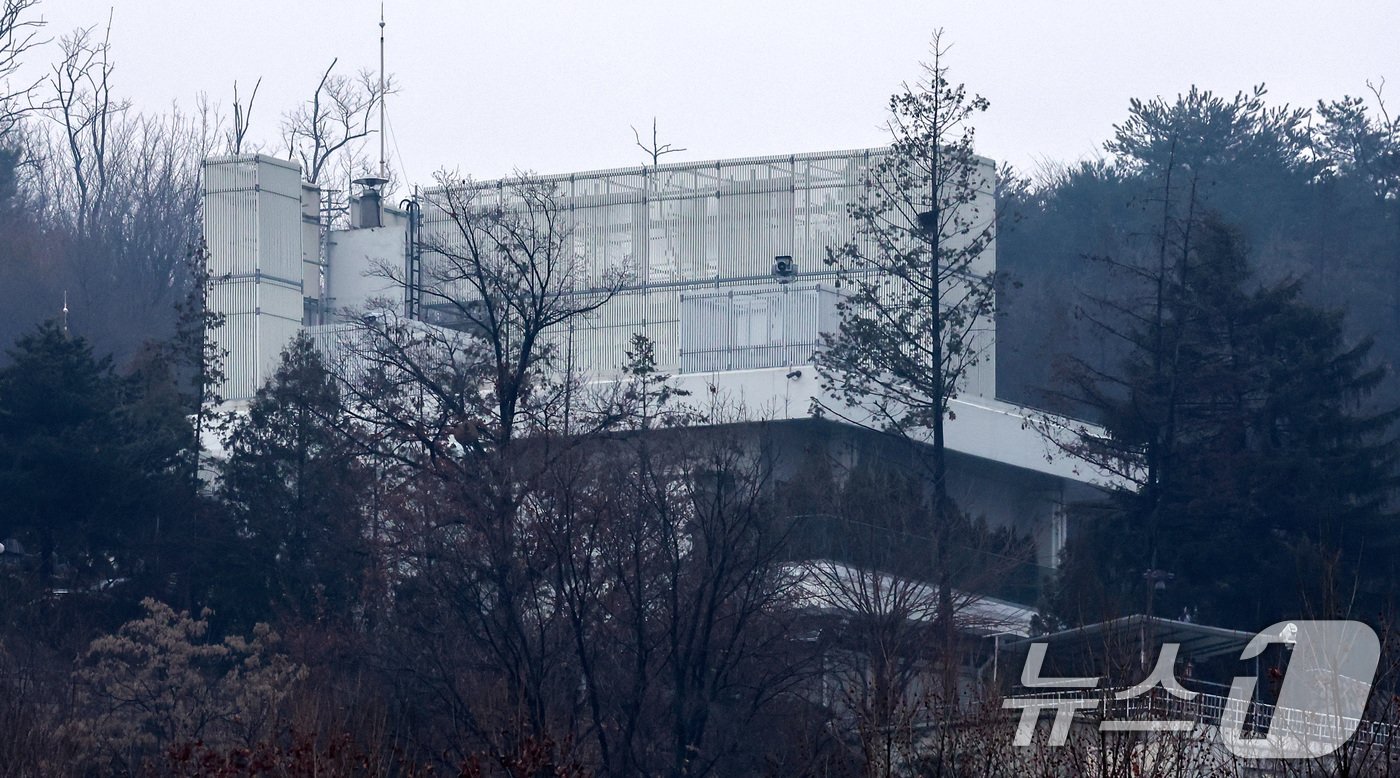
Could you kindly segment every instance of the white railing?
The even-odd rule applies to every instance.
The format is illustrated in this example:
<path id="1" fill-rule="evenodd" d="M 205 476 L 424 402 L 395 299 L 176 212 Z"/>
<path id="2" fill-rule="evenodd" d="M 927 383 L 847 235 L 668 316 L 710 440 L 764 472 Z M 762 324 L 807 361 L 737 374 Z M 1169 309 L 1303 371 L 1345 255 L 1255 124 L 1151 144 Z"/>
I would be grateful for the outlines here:
<path id="1" fill-rule="evenodd" d="M 1116 699 L 1127 687 L 1113 689 L 1075 690 L 1015 696 L 1018 701 L 1031 701 L 1042 710 L 1054 710 L 1056 701 L 1096 700 L 1098 705 L 1078 710 L 1075 718 L 1102 722 L 1115 721 L 1161 722 L 1182 721 L 1218 726 L 1229 702 L 1228 696 L 1201 692 L 1189 700 L 1173 696 L 1159 688 L 1125 699 Z M 1397 748 L 1396 756 L 1400 758 L 1400 725 L 1376 721 L 1281 707 L 1272 704 L 1255 701 L 1248 705 L 1243 732 L 1250 737 L 1262 737 L 1267 734 L 1281 734 L 1307 741 L 1332 741 L 1339 732 L 1355 731 L 1346 742 L 1353 752 L 1389 753 L 1391 748 Z M 1019 710 L 1006 710 L 1008 717 L 1019 714 Z M 1051 726 L 1047 716 L 1040 726 Z"/>

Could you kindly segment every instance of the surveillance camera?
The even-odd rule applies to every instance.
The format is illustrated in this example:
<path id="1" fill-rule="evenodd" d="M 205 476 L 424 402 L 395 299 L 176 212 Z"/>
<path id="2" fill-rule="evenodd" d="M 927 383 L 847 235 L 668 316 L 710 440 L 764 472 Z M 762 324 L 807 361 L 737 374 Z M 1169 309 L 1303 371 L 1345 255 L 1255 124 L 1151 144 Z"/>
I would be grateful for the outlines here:
<path id="1" fill-rule="evenodd" d="M 775 256 L 772 268 L 772 275 L 778 282 L 784 284 L 789 283 L 796 277 L 797 273 L 796 264 L 791 255 L 779 255 Z"/>

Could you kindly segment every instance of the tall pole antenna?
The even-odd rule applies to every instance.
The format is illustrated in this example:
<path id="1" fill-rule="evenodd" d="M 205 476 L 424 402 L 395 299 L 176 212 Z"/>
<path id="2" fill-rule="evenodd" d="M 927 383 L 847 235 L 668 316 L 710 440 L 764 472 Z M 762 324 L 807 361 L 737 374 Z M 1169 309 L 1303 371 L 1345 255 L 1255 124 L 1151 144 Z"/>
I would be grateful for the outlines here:
<path id="1" fill-rule="evenodd" d="M 379 23 L 380 33 L 380 66 L 379 70 L 380 126 L 379 138 L 380 144 L 379 167 L 379 177 L 387 180 L 387 171 L 385 147 L 385 102 L 386 98 L 385 87 L 385 28 L 384 5 L 381 1 L 381 18 Z"/>
<path id="2" fill-rule="evenodd" d="M 68 293 L 66 289 L 63 292 L 62 321 L 62 329 L 64 336 L 69 336 L 69 331 L 68 318 L 69 314 L 68 299 Z"/>

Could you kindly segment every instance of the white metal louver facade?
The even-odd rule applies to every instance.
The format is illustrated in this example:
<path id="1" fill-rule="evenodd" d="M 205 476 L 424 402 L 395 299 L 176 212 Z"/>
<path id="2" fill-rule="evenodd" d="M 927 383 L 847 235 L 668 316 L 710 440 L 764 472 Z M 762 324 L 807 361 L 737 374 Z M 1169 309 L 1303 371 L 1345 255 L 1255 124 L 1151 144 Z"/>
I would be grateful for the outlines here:
<path id="1" fill-rule="evenodd" d="M 274 370 L 282 350 L 301 327 L 303 318 L 302 184 L 299 165 L 259 154 L 210 158 L 203 163 L 204 235 L 209 256 L 208 264 L 213 280 L 209 307 L 225 316 L 224 325 L 213 333 L 216 344 L 226 352 L 224 383 L 218 388 L 224 399 L 239 400 L 250 398 Z"/>
<path id="2" fill-rule="evenodd" d="M 627 277 L 621 288 L 596 311 L 549 335 L 586 376 L 605 381 L 616 376 L 632 336 L 642 332 L 654 343 L 658 369 L 676 374 L 676 384 L 700 402 L 721 397 L 759 418 L 805 419 L 814 400 L 828 397 L 815 371 L 805 368 L 822 337 L 839 328 L 837 275 L 826 265 L 827 249 L 862 239 L 848 207 L 865 193 L 870 170 L 886 148 L 687 163 L 534 178 L 553 189 L 573 267 L 571 294 L 589 296 L 619 271 Z M 228 354 L 222 396 L 245 401 L 273 374 L 282 348 L 305 323 L 323 353 L 350 358 L 358 330 L 336 315 L 387 301 L 432 327 L 434 312 L 419 289 L 431 283 L 434 251 L 413 252 L 413 245 L 452 245 L 457 225 L 441 206 L 443 190 L 424 191 L 416 223 L 403 212 L 387 212 L 384 227 L 323 230 L 317 190 L 303 186 L 297 164 L 259 155 L 208 159 L 204 171 L 204 226 L 214 284 L 210 306 L 227 317 L 214 338 Z M 992 321 L 985 321 L 973 345 L 980 357 L 950 405 L 957 418 L 947 426 L 949 449 L 1003 466 L 1059 479 L 1056 484 L 1098 479 L 1064 458 L 1055 458 L 1032 426 L 1032 413 L 995 401 L 995 347 Z M 1063 516 L 1052 516 L 1042 482 L 1033 478 L 1020 485 L 988 487 L 981 504 L 1002 500 L 987 512 L 1033 526 L 1052 562 L 1065 537 Z M 992 163 L 978 159 L 979 191 L 970 206 L 977 229 L 995 218 Z M 782 284 L 772 273 L 775 256 L 792 256 L 797 274 Z M 489 201 L 507 191 L 507 181 L 472 184 Z M 995 271 L 994 242 L 974 262 L 975 273 Z M 458 300 L 471 300 L 466 288 L 435 289 Z"/>
<path id="3" fill-rule="evenodd" d="M 861 238 L 847 208 L 863 194 L 869 168 L 887 149 L 867 149 L 627 168 L 536 178 L 553 189 L 558 207 L 567 213 L 566 231 L 579 264 L 580 294 L 603 285 L 610 274 L 623 273 L 627 279 L 618 293 L 592 315 L 553 335 L 585 373 L 602 378 L 614 375 L 622 363 L 627 342 L 637 332 L 654 341 L 659 369 L 679 374 L 798 366 L 810 360 L 821 334 L 838 328 L 836 276 L 825 264 L 827 249 Z M 442 206 L 444 189 L 429 190 L 424 199 L 422 232 L 425 245 L 451 245 L 457 226 Z M 968 376 L 964 392 L 985 397 L 994 396 L 995 346 L 989 321 L 977 345 L 981 358 Z M 971 207 L 989 221 L 994 215 L 991 161 L 979 159 L 979 178 L 984 184 Z M 770 273 L 776 255 L 793 256 L 798 272 L 792 283 L 780 284 Z M 486 199 L 505 197 L 508 181 L 471 183 Z M 978 261 L 978 271 L 995 270 L 995 245 Z M 421 258 L 425 266 L 435 261 L 431 250 Z"/>

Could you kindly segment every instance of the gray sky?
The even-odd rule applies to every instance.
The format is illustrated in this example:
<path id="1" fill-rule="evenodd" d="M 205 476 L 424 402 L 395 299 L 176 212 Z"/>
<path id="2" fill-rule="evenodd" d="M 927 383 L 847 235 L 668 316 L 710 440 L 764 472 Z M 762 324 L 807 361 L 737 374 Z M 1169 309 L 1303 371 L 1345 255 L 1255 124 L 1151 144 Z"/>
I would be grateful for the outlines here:
<path id="1" fill-rule="evenodd" d="M 884 103 L 902 80 L 917 77 L 933 28 L 942 27 L 952 45 L 952 76 L 990 99 L 993 108 L 978 122 L 978 152 L 1032 170 L 1041 160 L 1070 161 L 1096 155 L 1134 97 L 1173 96 L 1194 84 L 1228 94 L 1267 82 L 1273 102 L 1303 105 L 1365 91 L 1365 80 L 1391 77 L 1392 112 L 1400 109 L 1400 2 L 1230 2 L 1226 0 L 1015 2 L 928 0 L 861 4 L 831 0 L 780 2 L 594 0 L 588 3 L 391 0 L 386 3 L 388 66 L 402 89 L 389 103 L 390 155 L 411 182 L 425 182 L 441 167 L 489 179 L 517 168 L 552 173 L 640 164 L 630 125 L 643 129 L 657 116 L 662 141 L 687 148 L 667 161 L 812 151 L 880 145 Z M 250 132 L 276 152 L 280 114 L 309 96 L 323 68 L 338 55 L 343 73 L 377 66 L 377 0 L 119 0 L 114 7 L 112 36 L 117 88 L 145 111 L 190 104 L 201 90 L 227 107 L 235 78 L 244 90 L 263 77 Z M 111 0 L 41 0 L 51 35 L 107 21 Z"/>

